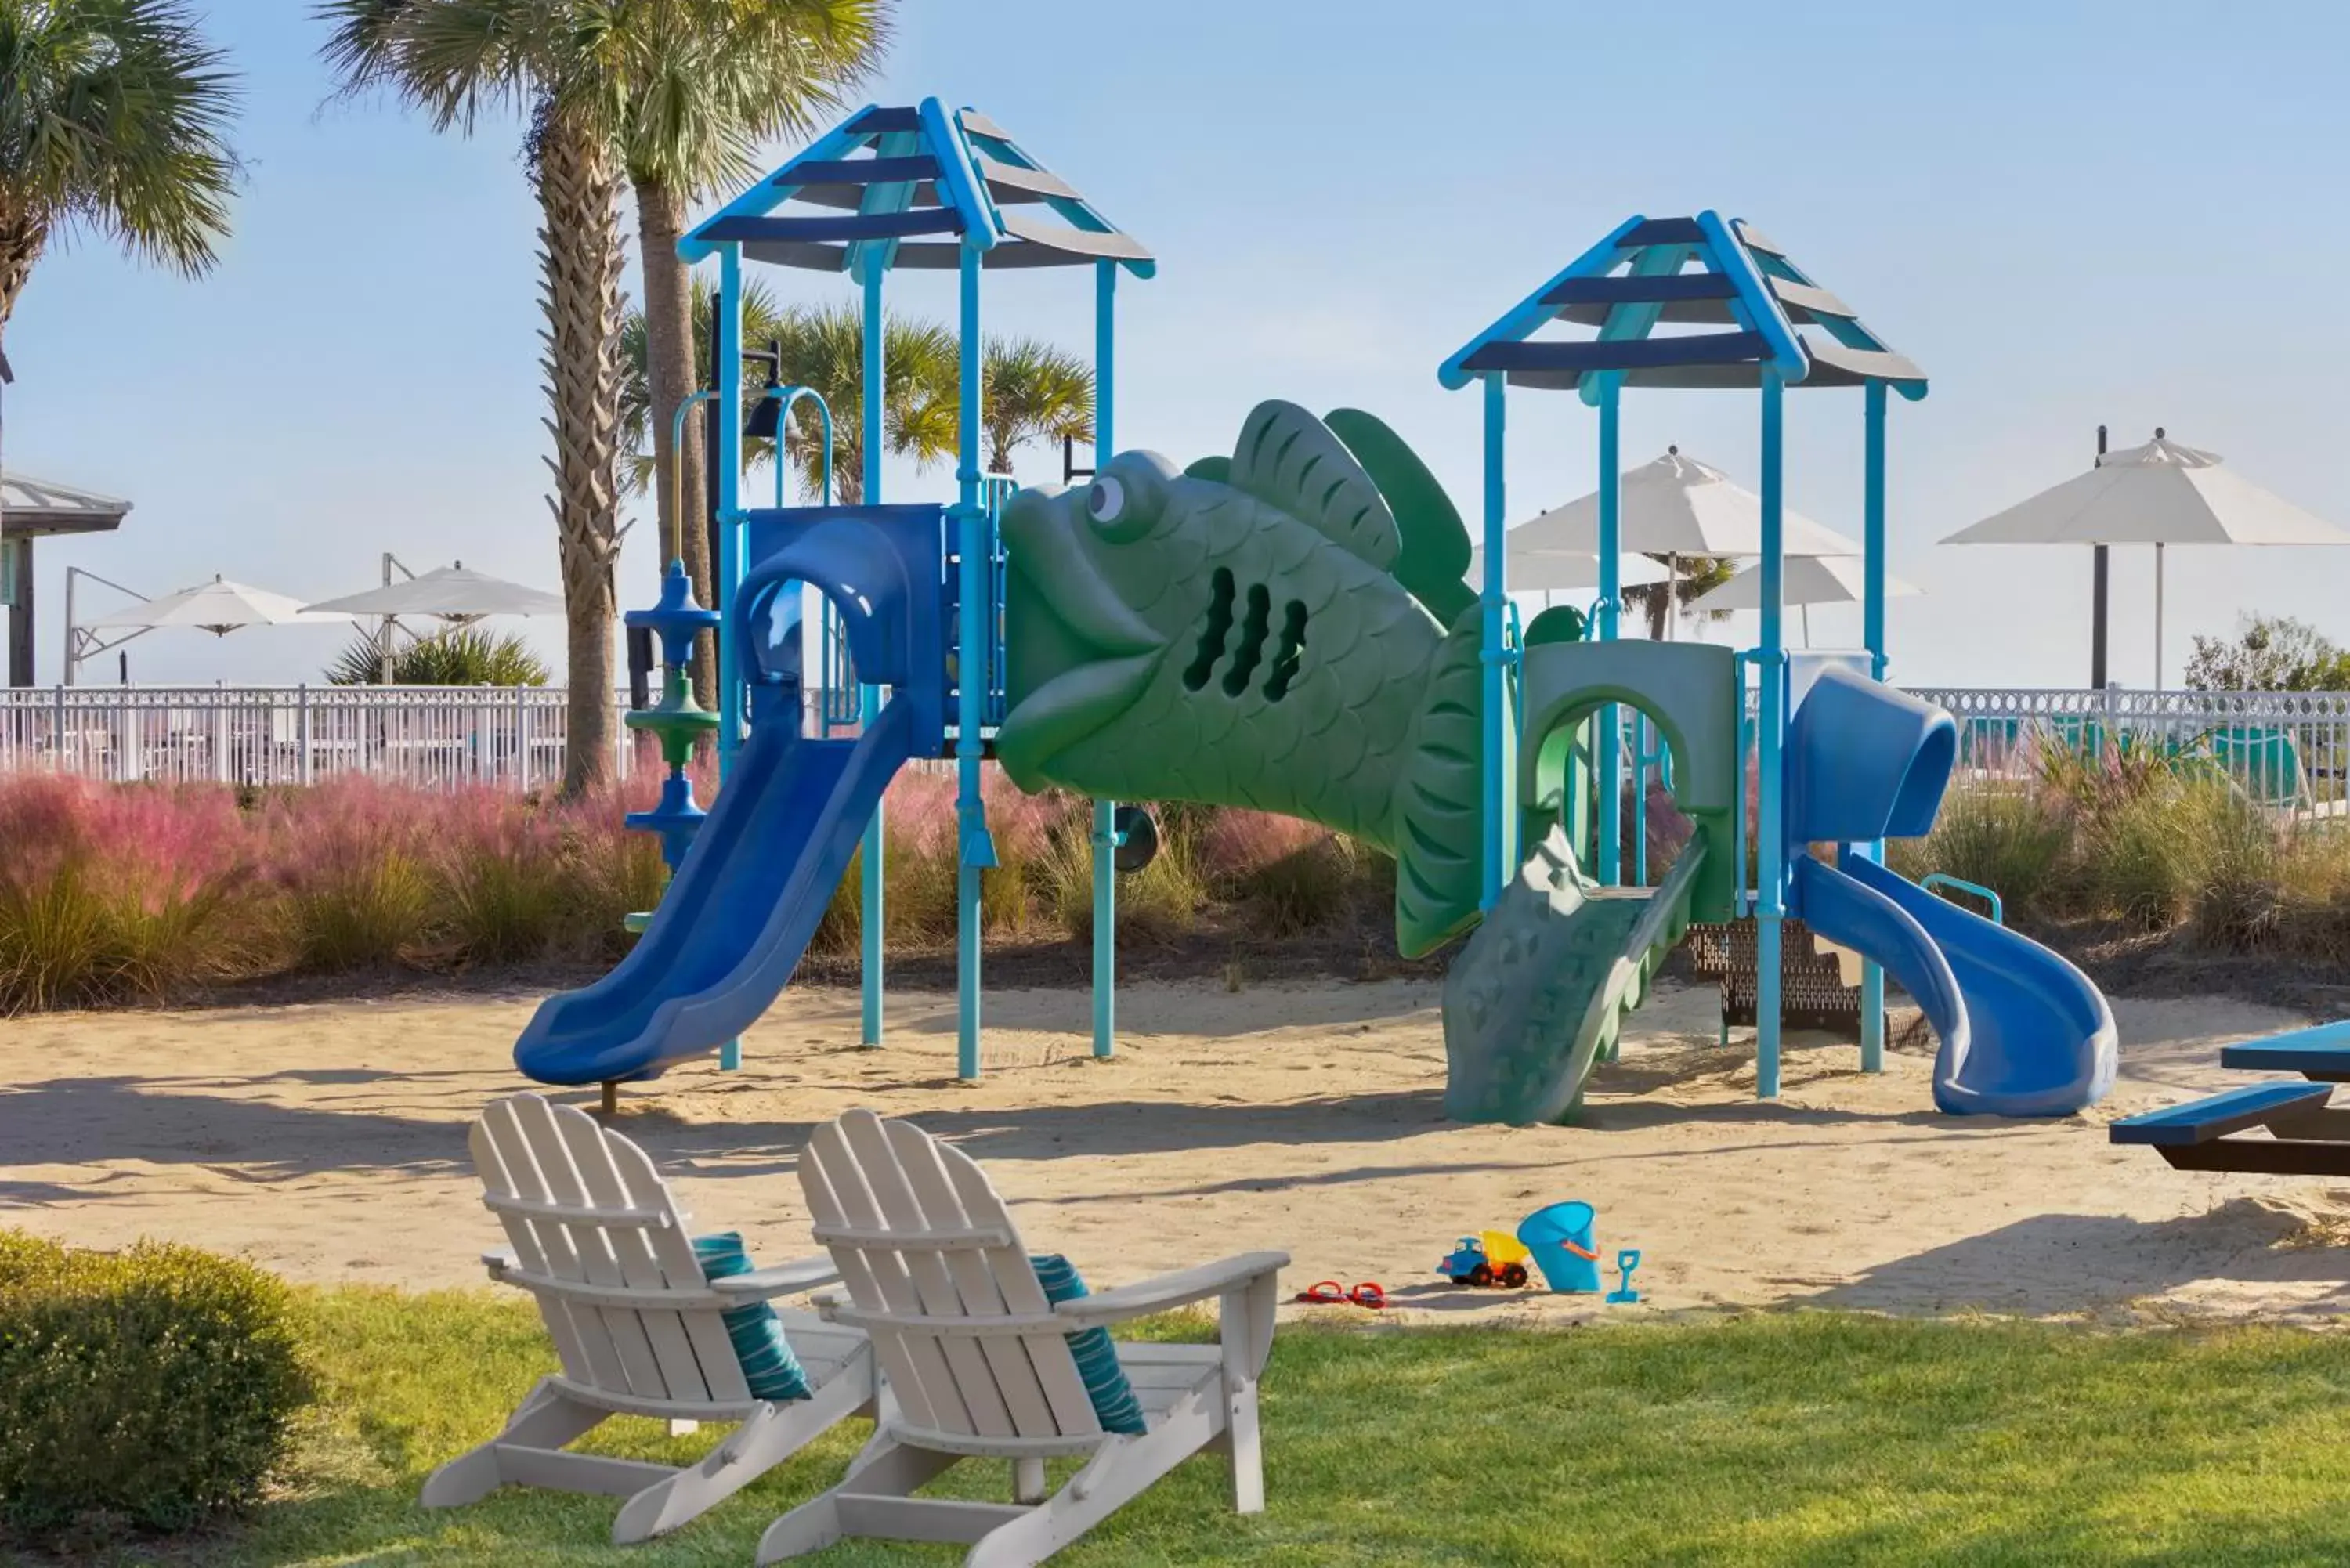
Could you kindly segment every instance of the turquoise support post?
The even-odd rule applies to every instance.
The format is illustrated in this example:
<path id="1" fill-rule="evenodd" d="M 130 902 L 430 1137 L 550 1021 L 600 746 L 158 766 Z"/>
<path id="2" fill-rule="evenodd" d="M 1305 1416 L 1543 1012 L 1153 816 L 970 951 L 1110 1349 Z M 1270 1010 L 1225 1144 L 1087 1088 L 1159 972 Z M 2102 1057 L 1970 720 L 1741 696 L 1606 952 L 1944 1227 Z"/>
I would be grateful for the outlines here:
<path id="1" fill-rule="evenodd" d="M 886 910 L 886 805 L 877 802 L 861 844 L 861 1044 L 877 1048 L 883 1043 L 886 992 L 885 954 Z M 879 504 L 882 498 L 883 413 L 887 374 L 882 287 L 887 270 L 876 256 L 864 259 L 861 421 L 861 496 L 865 504 Z M 858 688 L 860 732 L 877 721 L 879 708 L 879 688 L 861 681 Z"/>
<path id="2" fill-rule="evenodd" d="M 1760 574 L 1761 633 L 1760 672 L 1757 942 L 1757 1091 L 1760 1097 L 1775 1098 L 1780 1093 L 1782 921 L 1784 913 L 1785 855 L 1783 778 L 1786 684 L 1783 624 L 1783 384 L 1778 371 L 1766 367 L 1762 373 L 1762 548 Z"/>
<path id="3" fill-rule="evenodd" d="M 1506 703 L 1506 652 L 1503 628 L 1506 597 L 1505 377 L 1501 371 L 1484 371 L 1483 583 L 1482 607 L 1483 718 L 1482 749 L 1485 808 L 1482 836 L 1483 873 L 1481 908 L 1489 911 L 1497 904 L 1511 868 L 1505 863 L 1504 819 L 1510 796 L 1503 742 Z"/>
<path id="4" fill-rule="evenodd" d="M 1114 1055 L 1116 987 L 1116 802 L 1107 799 L 1095 802 L 1093 829 L 1094 917 L 1093 927 L 1093 1055 L 1103 1060 Z M 1118 263 L 1105 259 L 1096 264 L 1095 445 L 1097 468 L 1114 452 L 1115 366 L 1115 289 Z"/>
<path id="5" fill-rule="evenodd" d="M 958 1077 L 969 1082 L 980 1076 L 982 871 L 996 862 L 985 825 L 982 788 L 983 729 L 987 685 L 986 637 L 992 619 L 982 497 L 981 401 L 983 393 L 980 308 L 981 251 L 966 242 L 961 250 L 958 499 L 959 605 L 956 667 L 958 794 Z"/>
<path id="6" fill-rule="evenodd" d="M 1884 381 L 1870 379 L 1865 387 L 1864 517 L 1864 642 L 1871 658 L 1872 677 L 1883 681 L 1887 670 L 1885 632 L 1886 535 L 1886 422 L 1888 389 Z M 1865 1073 L 1882 1073 L 1884 1043 L 1884 978 L 1881 967 L 1872 961 L 1864 963 L 1861 991 L 1861 1067 Z M 1864 847 L 1870 858 L 1882 861 L 1883 845 L 1877 841 Z"/>
<path id="7" fill-rule="evenodd" d="M 716 607 L 723 616 L 716 632 L 720 716 L 717 753 L 722 792 L 740 745 L 743 718 L 739 678 L 740 651 L 732 624 L 732 611 L 742 572 L 742 433 L 744 417 L 741 367 L 742 258 L 739 244 L 726 244 L 721 248 L 721 300 L 717 326 L 719 445 L 717 511 L 719 515 Z M 738 1070 L 742 1060 L 741 1041 L 726 1041 L 719 1050 L 719 1067 L 725 1071 Z"/>
<path id="8" fill-rule="evenodd" d="M 1610 375 L 1603 380 L 1599 408 L 1599 589 L 1595 609 L 1594 640 L 1604 641 L 1617 639 L 1620 596 L 1620 379 Z M 1596 760 L 1595 784 L 1598 817 L 1597 880 L 1608 886 L 1621 885 L 1622 725 L 1619 708 L 1612 704 L 1600 710 L 1598 756 Z"/>

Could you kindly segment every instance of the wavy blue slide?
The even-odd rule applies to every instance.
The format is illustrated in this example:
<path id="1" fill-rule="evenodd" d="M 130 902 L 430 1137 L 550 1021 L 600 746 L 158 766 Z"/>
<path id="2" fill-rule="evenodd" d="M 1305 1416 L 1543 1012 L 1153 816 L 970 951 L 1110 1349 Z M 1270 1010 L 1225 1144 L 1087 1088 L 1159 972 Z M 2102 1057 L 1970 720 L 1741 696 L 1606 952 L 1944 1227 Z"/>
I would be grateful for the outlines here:
<path id="1" fill-rule="evenodd" d="M 2117 1036 L 2110 1008 L 2094 983 L 2067 960 L 2036 941 L 1958 907 L 1853 852 L 1851 845 L 1930 831 L 1954 759 L 1955 728 L 1947 712 L 1833 666 L 1823 670 L 1789 726 L 1788 742 L 1789 827 L 1793 908 L 1816 934 L 1877 961 L 1917 1002 L 1939 1038 L 1933 1088 L 1937 1107 L 1947 1113 L 2022 1116 L 2066 1115 L 2094 1104 L 2109 1090 L 2116 1074 Z M 1806 847 L 1821 842 L 1841 845 L 1838 867 L 1822 863 Z"/>
<path id="2" fill-rule="evenodd" d="M 543 1002 L 515 1049 L 516 1066 L 540 1083 L 578 1085 L 650 1077 L 679 1061 L 714 1049 L 756 1022 L 790 979 L 889 783 L 910 754 L 917 726 L 910 701 L 897 697 L 855 741 L 813 740 L 799 735 L 796 705 L 752 732 L 641 940 L 611 973 L 587 987 Z"/>

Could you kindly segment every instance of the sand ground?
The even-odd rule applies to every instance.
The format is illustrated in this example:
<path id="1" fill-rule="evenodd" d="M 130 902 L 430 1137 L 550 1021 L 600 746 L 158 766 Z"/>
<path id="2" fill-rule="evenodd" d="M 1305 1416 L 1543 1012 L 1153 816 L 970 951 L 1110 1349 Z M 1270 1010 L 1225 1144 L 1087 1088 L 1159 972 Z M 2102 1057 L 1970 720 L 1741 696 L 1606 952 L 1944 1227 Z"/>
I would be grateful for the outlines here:
<path id="1" fill-rule="evenodd" d="M 1067 1251 L 1100 1285 L 1260 1246 L 1295 1253 L 1288 1290 L 1324 1279 L 1379 1281 L 1407 1308 L 1497 1318 L 1594 1313 L 1590 1299 L 1450 1291 L 1431 1272 L 1454 1237 L 1569 1197 L 1597 1206 L 1601 1248 L 1641 1247 L 1641 1314 L 1761 1303 L 2035 1315 L 2334 1317 L 2350 1305 L 2350 1183 L 2174 1172 L 2148 1151 L 2110 1147 L 2103 1122 L 2230 1082 L 2214 1064 L 2219 1044 L 2308 1022 L 2295 1014 L 2220 1000 L 2117 1002 L 2123 1074 L 2109 1100 L 2086 1116 L 2036 1123 L 1943 1117 L 1930 1109 L 1927 1055 L 1897 1050 L 1881 1077 L 1860 1075 L 1856 1047 L 1795 1036 L 1779 1104 L 1755 1102 L 1751 1047 L 1719 1048 L 1711 989 L 1667 989 L 1638 1017 L 1620 1061 L 1596 1075 L 1582 1127 L 1463 1127 L 1442 1119 L 1443 1051 L 1433 983 L 1351 985 L 1135 987 L 1121 997 L 1119 1055 L 1092 1062 L 1082 992 L 992 993 L 983 1082 L 956 1082 L 951 996 L 894 996 L 890 1044 L 860 1051 L 853 992 L 794 992 L 748 1040 L 743 1071 L 697 1064 L 625 1092 L 620 1125 L 672 1176 L 702 1225 L 742 1229 L 769 1261 L 809 1251 L 793 1161 L 811 1124 L 857 1104 L 914 1118 L 985 1161 L 1033 1246 Z M 149 1234 L 236 1251 L 296 1279 L 434 1286 L 478 1282 L 477 1253 L 499 1240 L 466 1165 L 463 1127 L 488 1098 L 522 1087 L 507 1054 L 534 999 L 517 996 L 36 1017 L 0 1023 L 0 1223 L 108 1246 Z"/>

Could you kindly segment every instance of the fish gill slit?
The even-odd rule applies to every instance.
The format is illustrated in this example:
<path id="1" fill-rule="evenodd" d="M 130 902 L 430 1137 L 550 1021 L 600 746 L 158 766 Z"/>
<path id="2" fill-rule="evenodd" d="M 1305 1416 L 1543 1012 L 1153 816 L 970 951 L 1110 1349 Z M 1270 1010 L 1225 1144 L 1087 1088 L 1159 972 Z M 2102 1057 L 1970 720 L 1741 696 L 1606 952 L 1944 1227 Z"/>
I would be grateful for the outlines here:
<path id="1" fill-rule="evenodd" d="M 1212 575 L 1211 606 L 1195 647 L 1195 656 L 1184 671 L 1182 680 L 1187 690 L 1196 692 L 1205 688 L 1217 661 L 1222 658 L 1232 626 L 1235 583 L 1231 570 L 1219 566 Z"/>
<path id="2" fill-rule="evenodd" d="M 1227 697 L 1239 697 L 1246 691 L 1257 666 L 1262 661 L 1269 631 L 1270 595 L 1263 584 L 1252 584 L 1247 592 L 1247 610 L 1241 626 L 1239 640 L 1222 685 Z"/>
<path id="3" fill-rule="evenodd" d="M 1285 603 L 1282 628 L 1263 694 L 1269 702 L 1278 702 L 1285 696 L 1300 672 L 1308 618 L 1306 607 L 1301 600 L 1292 599 Z"/>

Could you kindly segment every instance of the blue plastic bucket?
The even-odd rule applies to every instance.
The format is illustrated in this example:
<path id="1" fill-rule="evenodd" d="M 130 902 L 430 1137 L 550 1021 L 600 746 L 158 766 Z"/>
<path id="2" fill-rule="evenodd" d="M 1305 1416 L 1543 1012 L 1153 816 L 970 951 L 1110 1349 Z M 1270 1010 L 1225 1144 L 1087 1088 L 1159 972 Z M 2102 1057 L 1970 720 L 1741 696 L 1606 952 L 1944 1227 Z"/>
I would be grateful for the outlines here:
<path id="1" fill-rule="evenodd" d="M 1596 1211 L 1588 1202 L 1571 1200 L 1548 1206 L 1527 1216 L 1517 1228 L 1518 1240 L 1527 1247 L 1551 1291 L 1557 1293 L 1599 1293 L 1602 1283 L 1594 1236 Z"/>

